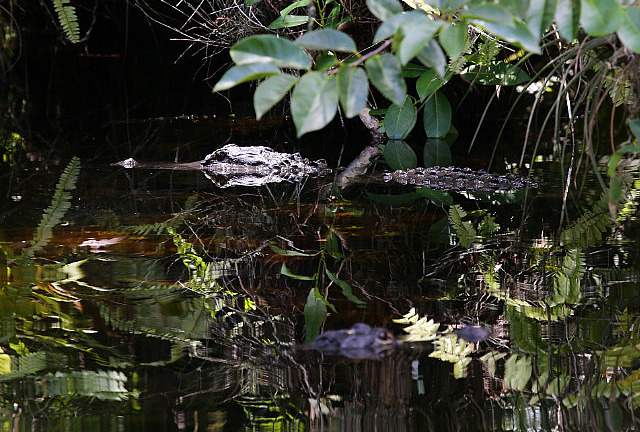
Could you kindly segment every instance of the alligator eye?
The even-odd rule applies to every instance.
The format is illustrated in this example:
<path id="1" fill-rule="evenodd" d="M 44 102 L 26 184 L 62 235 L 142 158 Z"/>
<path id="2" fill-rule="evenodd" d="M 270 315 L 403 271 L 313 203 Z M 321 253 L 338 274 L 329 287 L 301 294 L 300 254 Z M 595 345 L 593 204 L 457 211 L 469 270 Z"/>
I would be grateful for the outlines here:
<path id="1" fill-rule="evenodd" d="M 228 157 L 228 155 L 224 152 L 221 151 L 219 152 L 214 153 L 213 158 L 215 161 L 219 161 L 220 162 L 225 161 Z"/>

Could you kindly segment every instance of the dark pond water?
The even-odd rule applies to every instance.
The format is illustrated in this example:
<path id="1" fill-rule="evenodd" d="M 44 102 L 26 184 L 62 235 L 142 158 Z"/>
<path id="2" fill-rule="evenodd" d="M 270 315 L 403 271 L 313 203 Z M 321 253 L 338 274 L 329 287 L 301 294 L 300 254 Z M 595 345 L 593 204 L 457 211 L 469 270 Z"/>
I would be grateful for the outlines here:
<path id="1" fill-rule="evenodd" d="M 637 213 L 639 180 L 637 165 L 627 172 L 630 186 L 613 220 L 593 175 L 580 172 L 581 194 L 572 187 L 561 229 L 563 169 L 551 147 L 530 170 L 538 190 L 503 194 L 450 193 L 454 205 L 441 206 L 423 198 L 394 205 L 379 195 L 413 193 L 415 189 L 364 180 L 328 200 L 318 194 L 334 177 L 310 178 L 300 184 L 281 183 L 255 188 L 217 188 L 198 171 L 126 170 L 109 164 L 131 156 L 148 161 L 195 161 L 228 142 L 268 145 L 280 151 L 300 151 L 312 160 L 324 156 L 332 167 L 346 164 L 370 142 L 362 132 L 319 132 L 300 142 L 294 139 L 288 119 L 276 116 L 259 123 L 221 111 L 188 118 L 159 109 L 162 115 L 97 115 L 103 130 L 90 130 L 79 109 L 77 129 L 64 113 L 51 122 L 68 142 L 45 147 L 9 146 L 2 166 L 0 235 L 0 431 L 373 430 L 395 431 L 514 430 L 636 430 L 640 388 L 640 358 Z M 368 355 L 325 355 L 306 343 L 325 302 L 308 300 L 315 288 L 330 304 L 323 330 L 347 329 L 358 322 L 386 328 L 401 342 L 394 349 Z M 455 165 L 483 167 L 491 150 L 483 149 L 468 155 L 453 151 Z M 456 330 L 477 325 L 491 331 L 488 339 L 472 344 L 457 336 Z M 505 152 L 506 163 L 516 161 L 521 145 L 514 135 L 515 156 Z M 410 142 L 419 154 L 423 143 Z M 455 144 L 464 147 L 464 135 Z"/>

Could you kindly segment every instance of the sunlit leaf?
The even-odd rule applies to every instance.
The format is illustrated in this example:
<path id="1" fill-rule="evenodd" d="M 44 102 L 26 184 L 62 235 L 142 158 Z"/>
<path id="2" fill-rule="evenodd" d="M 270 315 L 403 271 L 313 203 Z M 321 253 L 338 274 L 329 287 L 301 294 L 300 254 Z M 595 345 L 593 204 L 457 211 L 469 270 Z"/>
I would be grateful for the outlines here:
<path id="1" fill-rule="evenodd" d="M 525 24 L 519 21 L 513 21 L 504 24 L 497 22 L 476 21 L 477 24 L 485 28 L 489 32 L 503 39 L 508 42 L 513 43 L 520 46 L 526 50 L 533 53 L 540 54 L 541 52 L 538 39 Z"/>
<path id="2" fill-rule="evenodd" d="M 580 22 L 587 33 L 593 36 L 605 35 L 616 31 L 621 26 L 623 17 L 623 11 L 620 5 L 614 0 L 581 0 L 581 11 Z"/>
<path id="3" fill-rule="evenodd" d="M 312 288 L 308 295 L 304 310 L 306 332 L 305 343 L 312 343 L 316 336 L 320 333 L 320 329 L 327 315 L 327 307 L 324 299 L 316 288 Z"/>
<path id="4" fill-rule="evenodd" d="M 570 41 L 574 40 L 578 32 L 580 20 L 580 0 L 558 0 L 555 16 L 555 21 L 561 36 Z"/>
<path id="5" fill-rule="evenodd" d="M 516 65 L 501 62 L 484 66 L 480 65 L 471 65 L 462 72 L 463 77 L 471 81 L 486 85 L 515 85 L 531 80 L 526 72 Z"/>
<path id="6" fill-rule="evenodd" d="M 254 108 L 256 113 L 256 117 L 258 120 L 277 103 L 283 98 L 298 80 L 298 78 L 292 75 L 286 74 L 282 74 L 280 75 L 272 76 L 261 83 L 257 88 L 254 94 Z"/>
<path id="7" fill-rule="evenodd" d="M 3 351 L 0 347 L 0 375 L 2 375 L 11 373 L 11 357 L 8 355 L 3 353 Z"/>
<path id="8" fill-rule="evenodd" d="M 349 284 L 342 280 L 325 268 L 325 272 L 331 281 L 340 287 L 345 298 L 346 298 L 353 303 L 359 306 L 365 306 L 366 302 L 363 301 L 355 296 L 352 292 L 352 288 Z"/>
<path id="9" fill-rule="evenodd" d="M 471 5 L 464 11 L 460 14 L 460 18 L 471 19 L 477 19 L 488 22 L 507 24 L 512 22 L 514 18 L 506 9 L 498 5 L 486 3 L 484 4 L 477 4 Z"/>
<path id="10" fill-rule="evenodd" d="M 367 7 L 373 15 L 382 21 L 385 21 L 390 18 L 394 15 L 403 12 L 404 10 L 401 4 L 396 0 L 366 0 Z"/>
<path id="11" fill-rule="evenodd" d="M 231 47 L 230 51 L 230 55 L 233 61 L 238 65 L 246 65 L 254 63 L 268 63 L 280 68 L 309 69 L 311 66 L 311 59 L 307 53 L 288 39 L 278 37 L 271 35 L 262 34 L 250 36 L 242 39 Z"/>
<path id="12" fill-rule="evenodd" d="M 532 368 L 530 359 L 526 356 L 521 356 L 513 353 L 505 362 L 504 382 L 505 388 L 509 389 L 524 390 L 532 374 Z"/>
<path id="13" fill-rule="evenodd" d="M 529 7 L 526 14 L 525 20 L 529 28 L 534 35 L 540 38 L 545 31 L 549 28 L 554 18 L 557 4 L 557 0 L 538 0 L 529 2 Z"/>
<path id="14" fill-rule="evenodd" d="M 365 71 L 361 68 L 352 67 L 347 65 L 342 65 L 339 69 L 337 76 L 338 94 L 341 105 L 347 118 L 351 118 L 357 115 L 366 104 L 369 91 L 369 83 Z"/>
<path id="15" fill-rule="evenodd" d="M 444 49 L 452 60 L 454 60 L 462 54 L 468 39 L 467 24 L 465 20 L 455 25 L 449 23 L 440 30 L 439 39 L 440 44 Z"/>
<path id="16" fill-rule="evenodd" d="M 439 166 L 444 167 L 450 166 L 452 161 L 451 151 L 449 145 L 444 140 L 436 138 L 429 138 L 425 143 L 423 154 L 425 167 Z"/>
<path id="17" fill-rule="evenodd" d="M 427 97 L 444 85 L 451 78 L 452 74 L 450 73 L 446 74 L 444 78 L 440 77 L 436 71 L 432 69 L 430 69 L 420 76 L 416 83 L 416 89 L 419 97 L 422 102 Z"/>
<path id="18" fill-rule="evenodd" d="M 620 39 L 625 46 L 636 53 L 640 53 L 640 8 L 636 6 L 630 6 L 623 9 L 622 23 L 617 33 Z"/>
<path id="19" fill-rule="evenodd" d="M 291 272 L 291 270 L 287 267 L 285 263 L 283 261 L 281 269 L 280 274 L 287 276 L 294 279 L 300 280 L 311 281 L 316 279 L 314 277 L 295 274 Z"/>
<path id="20" fill-rule="evenodd" d="M 444 77 L 447 64 L 447 59 L 442 49 L 436 40 L 430 40 L 421 50 L 417 55 L 417 58 L 426 66 L 431 68 L 437 72 L 440 77 Z"/>
<path id="21" fill-rule="evenodd" d="M 417 157 L 414 151 L 406 142 L 399 140 L 389 140 L 386 144 L 384 150 L 384 157 L 385 161 L 392 170 L 401 170 L 415 168 L 417 165 Z"/>
<path id="22" fill-rule="evenodd" d="M 310 17 L 305 15 L 287 15 L 283 16 L 280 16 L 273 21 L 269 24 L 268 28 L 273 30 L 278 29 L 295 27 L 303 25 L 307 25 Z"/>
<path id="23" fill-rule="evenodd" d="M 406 84 L 401 75 L 401 70 L 396 58 L 391 54 L 385 53 L 380 55 L 376 55 L 366 60 L 365 64 L 368 75 L 374 86 L 389 100 L 399 105 L 402 104 L 406 95 Z"/>
<path id="24" fill-rule="evenodd" d="M 451 125 L 451 119 L 452 115 L 451 111 L 451 107 L 447 98 L 442 92 L 436 91 L 426 100 L 423 113 L 424 127 L 427 136 L 433 138 L 438 138 L 446 135 Z"/>
<path id="25" fill-rule="evenodd" d="M 391 18 L 381 24 L 376 31 L 373 41 L 374 44 L 391 37 L 395 35 L 399 28 L 401 24 L 413 16 L 407 13 L 403 13 L 395 15 Z"/>
<path id="26" fill-rule="evenodd" d="M 401 64 L 405 65 L 419 53 L 432 39 L 435 32 L 439 29 L 440 25 L 435 21 L 429 18 L 426 14 L 421 11 L 413 11 L 406 14 L 408 18 L 400 25 L 399 29 L 403 36 L 397 51 L 398 58 Z"/>
<path id="27" fill-rule="evenodd" d="M 331 28 L 325 28 L 309 32 L 304 34 L 295 40 L 295 44 L 309 50 L 328 50 L 344 52 L 356 52 L 357 50 L 355 43 L 351 37 L 345 33 Z"/>
<path id="28" fill-rule="evenodd" d="M 384 123 L 385 131 L 389 139 L 404 139 L 413 129 L 417 120 L 417 111 L 410 96 L 406 96 L 402 105 L 393 104 L 388 108 L 384 118 Z"/>
<path id="29" fill-rule="evenodd" d="M 245 82 L 261 79 L 266 77 L 280 74 L 280 71 L 275 65 L 260 63 L 253 64 L 240 66 L 234 66 L 227 70 L 222 77 L 216 84 L 213 89 L 213 91 L 223 91 Z"/>
<path id="30" fill-rule="evenodd" d="M 308 132 L 320 129 L 327 125 L 334 117 L 337 110 L 338 98 L 337 84 L 334 76 L 326 75 L 320 72 L 309 72 L 303 76 L 294 88 L 291 98 L 291 110 L 298 137 Z"/>

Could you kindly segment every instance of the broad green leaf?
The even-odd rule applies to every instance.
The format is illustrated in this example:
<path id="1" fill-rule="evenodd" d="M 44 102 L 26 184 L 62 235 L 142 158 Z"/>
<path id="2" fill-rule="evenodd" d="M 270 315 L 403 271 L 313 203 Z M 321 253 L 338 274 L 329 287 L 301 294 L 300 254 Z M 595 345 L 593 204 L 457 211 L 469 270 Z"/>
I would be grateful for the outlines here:
<path id="1" fill-rule="evenodd" d="M 325 272 L 331 281 L 335 283 L 340 287 L 345 298 L 346 298 L 353 303 L 359 306 L 365 306 L 366 302 L 363 301 L 356 297 L 352 292 L 352 288 L 349 284 L 342 280 L 332 273 L 325 267 Z"/>
<path id="2" fill-rule="evenodd" d="M 640 7 L 627 7 L 623 9 L 623 16 L 621 25 L 617 33 L 620 39 L 625 46 L 636 53 L 640 53 Z"/>
<path id="3" fill-rule="evenodd" d="M 393 16 L 404 11 L 402 5 L 396 0 L 366 0 L 367 7 L 373 15 L 382 21 L 385 21 L 389 19 Z"/>
<path id="4" fill-rule="evenodd" d="M 304 310 L 306 332 L 305 341 L 307 343 L 312 343 L 315 338 L 320 333 L 320 329 L 327 315 L 327 305 L 325 304 L 325 300 L 316 288 L 312 288 L 308 295 Z"/>
<path id="5" fill-rule="evenodd" d="M 357 52 L 356 44 L 350 36 L 343 32 L 329 28 L 325 28 L 305 33 L 295 40 L 295 44 L 309 50 L 327 50 L 345 52 Z"/>
<path id="6" fill-rule="evenodd" d="M 418 54 L 417 57 L 424 65 L 431 68 L 437 72 L 439 76 L 444 77 L 447 64 L 447 60 L 441 47 L 435 40 L 431 40 L 428 44 L 426 44 Z"/>
<path id="7" fill-rule="evenodd" d="M 521 356 L 513 353 L 505 362 L 504 383 L 505 388 L 508 389 L 524 390 L 531 376 L 532 372 L 531 360 L 526 356 Z"/>
<path id="8" fill-rule="evenodd" d="M 456 24 L 458 25 L 448 24 L 442 28 L 439 35 L 439 40 L 440 44 L 448 54 L 451 60 L 455 60 L 462 54 L 466 44 L 468 36 L 467 27 L 468 27 L 466 21 Z"/>
<path id="9" fill-rule="evenodd" d="M 417 167 L 417 157 L 413 149 L 405 142 L 401 140 L 389 140 L 386 144 L 384 150 L 384 157 L 385 161 L 392 170 L 398 170 L 411 169 Z"/>
<path id="10" fill-rule="evenodd" d="M 311 59 L 305 51 L 287 39 L 277 37 L 273 35 L 267 35 L 263 34 L 250 36 L 242 39 L 231 47 L 230 51 L 230 55 L 233 61 L 238 65 L 245 65 L 255 63 L 268 63 L 281 68 L 308 69 L 311 67 Z"/>
<path id="11" fill-rule="evenodd" d="M 249 6 L 254 5 L 258 3 L 263 0 L 246 0 L 246 4 Z"/>
<path id="12" fill-rule="evenodd" d="M 313 0 L 300 0 L 295 2 L 294 2 L 285 8 L 280 11 L 280 16 L 285 16 L 295 9 L 301 7 L 306 7 L 310 5 Z"/>
<path id="13" fill-rule="evenodd" d="M 0 375 L 5 375 L 11 373 L 11 357 L 3 352 L 3 351 L 0 347 Z"/>
<path id="14" fill-rule="evenodd" d="M 309 72 L 303 76 L 294 88 L 291 98 L 291 110 L 298 137 L 308 132 L 319 130 L 328 124 L 334 117 L 337 110 L 338 98 L 337 86 L 335 76 L 326 75 L 320 72 Z"/>
<path id="15" fill-rule="evenodd" d="M 463 77 L 471 81 L 486 85 L 502 85 L 507 86 L 516 85 L 531 80 L 526 72 L 516 65 L 501 62 L 485 66 L 477 65 L 471 65 L 462 72 Z"/>
<path id="16" fill-rule="evenodd" d="M 422 102 L 424 99 L 444 85 L 451 78 L 452 74 L 449 73 L 443 78 L 440 77 L 435 70 L 430 69 L 426 72 L 420 76 L 416 83 L 416 89 L 419 97 Z"/>
<path id="17" fill-rule="evenodd" d="M 536 1 L 530 1 L 525 20 L 529 28 L 534 35 L 540 38 L 542 35 L 551 24 L 554 18 L 557 4 L 557 0 L 538 0 Z"/>
<path id="18" fill-rule="evenodd" d="M 555 21 L 561 36 L 570 41 L 574 40 L 576 38 L 579 27 L 580 19 L 580 0 L 558 0 L 555 16 Z"/>
<path id="19" fill-rule="evenodd" d="M 401 69 L 395 57 L 391 54 L 387 53 L 371 57 L 365 61 L 365 66 L 369 77 L 372 83 L 386 98 L 395 103 L 402 104 L 406 95 L 406 84 L 401 75 Z"/>
<path id="20" fill-rule="evenodd" d="M 629 127 L 634 136 L 635 136 L 636 140 L 640 141 L 640 119 L 629 119 L 628 122 Z"/>
<path id="21" fill-rule="evenodd" d="M 477 24 L 485 28 L 489 32 L 501 38 L 506 41 L 520 46 L 526 50 L 533 53 L 540 54 L 541 52 L 538 39 L 525 24 L 519 21 L 515 21 L 503 24 L 499 23 L 479 21 L 475 24 Z"/>
<path id="22" fill-rule="evenodd" d="M 435 138 L 426 139 L 423 152 L 424 162 L 424 167 L 431 167 L 435 166 L 446 167 L 451 165 L 452 159 L 451 151 L 449 145 L 444 140 Z"/>
<path id="23" fill-rule="evenodd" d="M 280 70 L 272 64 L 256 63 L 258 64 L 254 64 L 239 66 L 234 66 L 227 70 L 222 77 L 216 84 L 213 89 L 213 91 L 219 91 L 226 90 L 244 82 L 261 79 L 266 77 L 280 74 Z"/>
<path id="24" fill-rule="evenodd" d="M 366 192 L 367 195 L 372 201 L 387 205 L 394 206 L 400 206 L 408 204 L 416 201 L 420 199 L 420 196 L 416 192 L 412 192 L 408 193 L 395 195 L 379 194 L 374 193 Z"/>
<path id="25" fill-rule="evenodd" d="M 439 29 L 440 25 L 435 21 L 429 18 L 428 15 L 420 11 L 412 11 L 406 14 L 407 18 L 399 27 L 402 37 L 397 53 L 398 57 L 402 66 L 406 64 L 412 59 L 431 41 L 435 32 Z"/>
<path id="26" fill-rule="evenodd" d="M 452 196 L 448 192 L 444 191 L 436 190 L 423 186 L 418 188 L 416 192 L 419 196 L 435 203 L 439 205 L 453 205 L 454 201 Z"/>
<path id="27" fill-rule="evenodd" d="M 431 138 L 436 138 L 445 136 L 449 130 L 451 123 L 451 107 L 446 97 L 442 92 L 436 91 L 426 100 L 423 113 L 424 127 L 427 136 Z"/>
<path id="28" fill-rule="evenodd" d="M 330 231 L 327 236 L 325 240 L 324 250 L 331 256 L 336 259 L 341 259 L 346 257 L 340 250 L 338 246 L 338 239 L 336 235 L 333 231 Z"/>
<path id="29" fill-rule="evenodd" d="M 288 268 L 284 262 L 283 261 L 281 269 L 280 274 L 299 280 L 311 281 L 315 280 L 315 277 L 300 275 L 292 273 L 290 269 Z"/>
<path id="30" fill-rule="evenodd" d="M 399 28 L 401 24 L 410 18 L 409 13 L 400 13 L 402 14 L 395 15 L 391 18 L 380 25 L 376 31 L 373 41 L 374 44 L 391 37 L 395 35 Z"/>
<path id="31" fill-rule="evenodd" d="M 280 75 L 272 76 L 261 83 L 257 88 L 254 94 L 254 108 L 256 113 L 256 117 L 258 120 L 277 103 L 282 99 L 298 80 L 298 78 L 292 75 L 286 74 L 282 74 Z"/>
<path id="32" fill-rule="evenodd" d="M 322 54 L 316 59 L 315 69 L 319 71 L 326 71 L 340 63 L 336 55 L 332 53 L 327 52 Z"/>
<path id="33" fill-rule="evenodd" d="M 272 251 L 278 255 L 285 256 L 305 256 L 309 257 L 317 255 L 315 254 L 310 254 L 297 251 L 286 250 L 282 249 L 275 245 L 271 244 L 269 246 Z"/>
<path id="34" fill-rule="evenodd" d="M 303 25 L 307 25 L 310 17 L 303 15 L 285 15 L 277 18 L 269 24 L 268 28 L 273 30 L 277 29 L 294 27 Z"/>
<path id="35" fill-rule="evenodd" d="M 347 118 L 351 118 L 357 115 L 366 104 L 369 91 L 369 86 L 367 76 L 364 70 L 358 67 L 353 67 L 346 65 L 342 65 L 339 69 L 337 76 L 338 94 L 341 105 Z"/>
<path id="36" fill-rule="evenodd" d="M 410 96 L 406 96 L 402 105 L 393 104 L 388 108 L 384 118 L 384 125 L 385 131 L 389 139 L 404 139 L 413 129 L 417 120 L 417 111 Z"/>
<path id="37" fill-rule="evenodd" d="M 477 4 L 469 6 L 467 9 L 460 14 L 460 18 L 465 19 L 477 19 L 486 22 L 490 22 L 506 24 L 513 22 L 514 18 L 506 9 L 500 6 L 486 3 L 487 4 Z"/>
<path id="38" fill-rule="evenodd" d="M 581 0 L 581 13 L 580 22 L 587 33 L 593 36 L 605 35 L 617 31 L 621 27 L 623 16 L 623 11 L 620 5 L 614 0 Z"/>

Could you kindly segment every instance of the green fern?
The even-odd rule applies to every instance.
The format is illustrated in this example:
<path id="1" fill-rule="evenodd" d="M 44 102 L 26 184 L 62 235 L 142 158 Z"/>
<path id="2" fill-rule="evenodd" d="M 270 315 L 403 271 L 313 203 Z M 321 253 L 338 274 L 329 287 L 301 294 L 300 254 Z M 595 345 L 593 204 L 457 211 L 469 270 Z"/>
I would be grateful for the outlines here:
<path id="1" fill-rule="evenodd" d="M 53 235 L 53 228 L 58 225 L 70 206 L 71 192 L 75 188 L 80 168 L 80 159 L 74 156 L 65 169 L 60 178 L 57 185 L 50 205 L 44 212 L 40 222 L 35 231 L 31 246 L 22 250 L 21 258 L 30 258 L 47 244 Z"/>
<path id="2" fill-rule="evenodd" d="M 452 205 L 449 211 L 449 218 L 452 225 L 458 236 L 461 245 L 468 248 L 473 242 L 474 238 L 477 237 L 477 233 L 471 222 L 467 221 L 462 221 L 462 218 L 466 218 L 467 214 L 459 205 Z"/>
<path id="3" fill-rule="evenodd" d="M 609 202 L 606 194 L 603 194 L 600 200 L 593 205 L 591 209 L 587 211 L 574 223 L 563 230 L 560 235 L 560 239 L 564 245 L 577 248 L 595 245 L 601 242 L 604 234 L 612 227 L 612 220 L 609 211 Z"/>
<path id="4" fill-rule="evenodd" d="M 76 43 L 80 41 L 80 30 L 75 9 L 75 7 L 69 4 L 70 0 L 52 0 L 52 2 L 60 23 L 66 36 L 71 43 Z"/>

